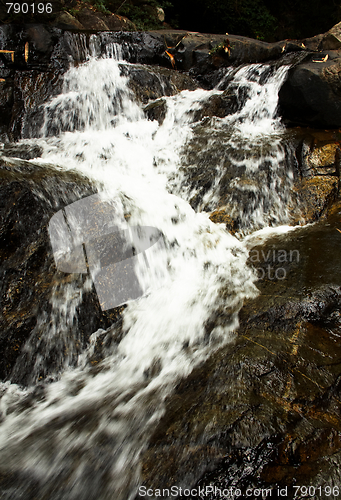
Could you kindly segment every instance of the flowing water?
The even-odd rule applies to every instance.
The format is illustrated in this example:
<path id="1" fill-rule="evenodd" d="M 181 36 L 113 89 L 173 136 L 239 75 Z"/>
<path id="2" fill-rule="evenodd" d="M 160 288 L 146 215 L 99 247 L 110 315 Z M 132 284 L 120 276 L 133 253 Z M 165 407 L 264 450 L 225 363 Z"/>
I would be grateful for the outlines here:
<path id="1" fill-rule="evenodd" d="M 93 369 L 90 360 L 98 341 L 105 336 L 115 335 L 115 328 L 93 332 L 88 346 L 79 352 L 73 320 L 84 291 L 91 287 L 90 277 L 52 290 L 51 312 L 41 311 L 37 326 L 41 333 L 39 343 L 33 335 L 25 347 L 25 354 L 36 358 L 27 389 L 8 382 L 1 384 L 0 473 L 15 475 L 3 498 L 29 498 L 32 490 L 41 499 L 131 499 L 135 497 L 140 479 L 140 458 L 153 429 L 164 411 L 163 403 L 178 381 L 221 346 L 233 341 L 238 324 L 238 313 L 245 299 L 257 295 L 255 272 L 247 265 L 248 251 L 243 239 L 232 236 L 224 226 L 210 222 L 208 212 L 219 205 L 217 194 L 223 181 L 226 161 L 239 173 L 229 183 L 234 192 L 247 192 L 251 202 L 238 208 L 232 194 L 228 200 L 235 210 L 240 210 L 241 233 L 287 222 L 286 207 L 293 174 L 285 165 L 280 123 L 276 117 L 277 95 L 288 67 L 273 71 L 269 66 L 253 65 L 241 67 L 230 79 L 230 85 L 246 94 L 240 110 L 222 119 L 214 118 L 193 123 L 193 112 L 200 109 L 212 95 L 222 95 L 221 89 L 188 91 L 166 98 L 167 110 L 163 124 L 147 120 L 141 107 L 128 87 L 129 68 L 117 46 L 108 45 L 105 57 L 96 57 L 95 43 L 87 61 L 68 70 L 64 77 L 63 92 L 45 104 L 45 121 L 39 138 L 31 139 L 44 149 L 40 164 L 53 164 L 62 170 L 78 170 L 96 181 L 103 204 L 113 206 L 120 217 L 122 229 L 147 226 L 157 228 L 162 234 L 161 240 L 135 259 L 137 275 L 146 292 L 138 300 L 130 301 L 123 315 L 122 340 L 111 344 L 104 359 Z M 214 181 L 208 189 L 189 181 L 186 172 L 200 163 L 202 156 L 209 156 L 214 167 Z M 58 364 L 50 367 L 47 361 L 50 350 L 58 346 Z M 200 143 L 199 153 L 189 161 L 187 153 Z M 199 193 L 201 201 L 193 208 L 190 202 Z M 20 357 L 14 371 L 20 371 Z"/>

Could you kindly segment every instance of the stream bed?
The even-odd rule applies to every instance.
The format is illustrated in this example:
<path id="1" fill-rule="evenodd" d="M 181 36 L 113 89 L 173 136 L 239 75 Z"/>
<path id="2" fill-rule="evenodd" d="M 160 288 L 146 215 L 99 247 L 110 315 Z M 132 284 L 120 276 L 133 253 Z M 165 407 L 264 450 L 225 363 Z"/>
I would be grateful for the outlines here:
<path id="1" fill-rule="evenodd" d="M 14 144 L 4 144 L 1 151 L 2 229 L 0 239 L 3 310 L 1 345 L 5 355 L 1 363 L 0 406 L 0 490 L 3 499 L 76 500 L 130 500 L 146 497 L 181 498 L 178 488 L 200 491 L 203 486 L 229 488 L 230 494 L 221 497 L 210 490 L 193 498 L 245 498 L 247 489 L 270 488 L 272 498 L 294 498 L 295 486 L 315 486 L 310 498 L 338 498 L 336 487 L 340 486 L 340 405 L 341 265 L 338 258 L 341 244 L 341 206 L 336 203 L 337 177 L 328 171 L 328 213 L 317 204 L 323 219 L 307 224 L 296 182 L 302 177 L 295 144 L 277 115 L 278 92 L 291 65 L 250 64 L 227 70 L 215 88 L 175 91 L 154 68 L 128 63 L 120 46 L 108 41 L 104 55 L 98 51 L 94 34 L 83 63 L 72 64 L 56 84 L 58 91 L 46 98 L 37 115 L 42 125 L 36 128 L 27 114 L 22 117 L 23 139 Z M 144 103 L 135 80 L 146 72 L 162 94 Z M 296 490 L 296 498 L 307 498 L 303 490 Z"/>

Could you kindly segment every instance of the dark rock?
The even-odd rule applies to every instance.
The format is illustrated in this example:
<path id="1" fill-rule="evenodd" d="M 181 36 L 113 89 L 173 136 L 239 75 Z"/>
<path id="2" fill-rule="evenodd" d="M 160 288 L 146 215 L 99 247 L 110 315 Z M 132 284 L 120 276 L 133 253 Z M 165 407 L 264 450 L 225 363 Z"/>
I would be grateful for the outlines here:
<path id="1" fill-rule="evenodd" d="M 27 71 L 25 72 L 17 72 L 14 81 L 14 102 L 9 130 L 9 134 L 12 140 L 16 140 L 22 138 L 39 137 L 44 118 L 44 104 L 49 99 L 60 92 L 62 84 L 62 72 L 49 72 Z"/>
<path id="2" fill-rule="evenodd" d="M 298 65 L 290 70 L 286 81 L 280 90 L 279 95 L 279 100 L 280 112 L 284 119 L 292 123 L 320 128 L 337 128 L 341 126 L 341 85 L 340 81 L 341 69 L 341 59 L 339 58 L 326 60 L 326 62 L 321 62 L 328 53 L 324 52 L 317 55 L 312 55 L 310 61 Z"/>
<path id="3" fill-rule="evenodd" d="M 213 95 L 206 101 L 201 109 L 195 112 L 193 117 L 194 121 L 198 121 L 205 117 L 211 117 L 215 116 L 221 118 L 223 118 L 240 110 L 242 106 L 242 103 L 238 96 L 238 91 L 236 92 L 232 89 L 224 91 L 221 95 Z"/>
<path id="4" fill-rule="evenodd" d="M 2 128 L 4 132 L 7 132 L 9 124 L 11 119 L 12 109 L 14 101 L 13 96 L 13 84 L 9 80 L 4 82 L 0 82 L 0 111 L 1 109 L 0 118 L 0 131 Z"/>
<path id="5" fill-rule="evenodd" d="M 26 31 L 26 35 L 28 40 L 32 44 L 34 49 L 40 54 L 51 54 L 57 37 L 53 37 L 53 32 L 47 30 L 44 26 L 40 25 L 34 25 L 32 26 L 28 26 Z"/>
<path id="6" fill-rule="evenodd" d="M 87 8 L 83 8 L 77 15 L 79 21 L 83 27 L 89 30 L 97 31 L 104 30 L 109 30 L 108 26 L 107 25 L 104 20 L 99 17 L 96 12 Z"/>
<path id="7" fill-rule="evenodd" d="M 111 31 L 126 31 L 124 30 L 132 31 L 136 31 L 136 27 L 134 23 L 124 16 L 121 16 L 116 14 L 112 14 L 110 15 L 106 15 L 105 18 L 105 23 Z"/>
<path id="8" fill-rule="evenodd" d="M 152 102 L 143 108 L 146 115 L 149 120 L 157 120 L 161 126 L 165 118 L 167 110 L 167 106 L 165 100 L 163 99 L 159 99 L 157 100 Z"/>
<path id="9" fill-rule="evenodd" d="M 142 66 L 136 65 L 132 67 L 122 67 L 122 73 L 129 75 L 129 86 L 133 92 L 138 101 L 146 104 L 148 101 L 158 99 L 164 96 L 168 96 L 173 95 L 183 90 L 195 90 L 198 86 L 197 82 L 187 74 L 170 69 L 144 65 Z"/>
<path id="10" fill-rule="evenodd" d="M 166 95 L 172 95 L 177 92 L 171 83 L 171 75 L 164 75 L 156 69 L 151 67 L 147 68 L 146 66 L 136 66 L 129 70 L 129 85 L 138 101 L 144 104 L 151 100 L 159 98 Z M 124 74 L 124 68 L 122 68 L 123 72 Z"/>
<path id="11" fill-rule="evenodd" d="M 302 40 L 302 42 L 306 47 L 309 50 L 318 52 L 316 51 L 318 51 L 320 46 L 321 46 L 321 42 L 324 36 L 323 34 L 320 34 L 313 37 L 305 39 Z"/>
<path id="12" fill-rule="evenodd" d="M 36 158 L 41 157 L 42 153 L 42 148 L 36 145 L 26 144 L 17 144 L 9 143 L 5 144 L 1 152 L 3 156 L 8 157 L 20 158 L 21 159 L 28 160 Z"/>
<path id="13" fill-rule="evenodd" d="M 66 12 L 60 12 L 56 18 L 54 22 L 54 24 L 58 27 L 62 29 L 85 29 L 83 25 L 73 16 L 70 13 Z"/>
<path id="14" fill-rule="evenodd" d="M 315 288 L 308 292 L 310 270 L 316 265 L 305 252 L 300 252 L 297 262 L 276 263 L 279 267 L 288 265 L 286 281 L 264 279 L 257 283 L 261 293 L 257 298 L 246 303 L 240 314 L 240 327 L 233 342 L 222 348 L 176 387 L 175 393 L 167 399 L 165 413 L 155 430 L 143 458 L 143 484 L 149 488 L 169 488 L 173 485 L 189 488 L 213 485 L 219 488 L 274 488 L 278 486 L 290 488 L 290 495 L 298 477 L 301 484 L 319 486 L 333 480 L 333 467 L 329 466 L 331 457 L 339 461 L 341 449 L 339 414 L 340 408 L 340 371 L 338 347 L 341 331 L 340 326 L 341 289 L 339 285 L 321 286 L 321 278 L 315 282 Z M 322 244 L 315 227 L 309 239 L 307 230 L 296 237 L 276 237 L 264 250 L 264 255 L 273 255 L 273 250 L 294 248 L 299 243 L 311 248 L 311 257 Z M 319 252 L 326 266 L 331 256 Z M 324 243 L 329 243 L 332 229 L 324 237 Z M 341 268 L 337 265 L 336 283 L 340 278 Z M 339 253 L 334 250 L 334 267 Z M 337 248 L 341 247 L 340 237 Z"/>
<path id="15" fill-rule="evenodd" d="M 194 33 L 178 30 L 156 30 L 143 33 L 126 32 L 118 34 L 116 38 L 118 43 L 126 42 L 130 45 L 130 62 L 150 63 L 171 66 L 171 56 L 173 57 L 176 69 L 187 71 L 191 69 L 196 74 L 202 74 L 219 69 L 221 67 L 245 63 L 265 62 L 278 58 L 290 52 L 302 51 L 305 49 L 300 42 L 289 42 L 285 41 L 272 44 L 234 35 L 228 36 L 231 52 L 222 54 L 215 49 L 221 44 L 226 43 L 227 35 Z"/>
<path id="16" fill-rule="evenodd" d="M 1 264 L 0 268 L 1 284 L 0 290 L 3 313 L 1 320 L 0 346 L 2 354 L 0 361 L 0 379 L 5 380 L 12 374 L 12 380 L 21 384 L 27 383 L 31 378 L 35 356 L 28 356 L 22 348 L 30 338 L 31 347 L 36 342 L 40 349 L 45 350 L 40 339 L 44 329 L 52 319 L 53 314 L 50 299 L 62 284 L 71 283 L 81 286 L 84 280 L 81 275 L 70 275 L 57 271 L 55 265 L 47 229 L 50 218 L 62 207 L 96 191 L 89 180 L 73 173 L 62 173 L 51 167 L 34 164 L 19 160 L 0 157 L 0 248 Z M 79 342 L 84 345 L 91 334 L 99 328 L 107 328 L 115 321 L 117 310 L 102 312 L 94 289 L 85 294 L 83 302 L 78 306 L 74 327 L 78 332 Z M 53 373 L 58 367 L 59 358 L 50 350 L 45 368 L 42 367 L 41 378 Z M 15 364 L 20 356 L 20 370 L 15 370 Z M 45 311 L 43 319 L 41 311 Z"/>
<path id="17" fill-rule="evenodd" d="M 341 47 L 341 23 L 339 23 L 334 26 L 326 33 L 322 36 L 320 43 L 318 47 L 318 50 L 339 50 Z"/>

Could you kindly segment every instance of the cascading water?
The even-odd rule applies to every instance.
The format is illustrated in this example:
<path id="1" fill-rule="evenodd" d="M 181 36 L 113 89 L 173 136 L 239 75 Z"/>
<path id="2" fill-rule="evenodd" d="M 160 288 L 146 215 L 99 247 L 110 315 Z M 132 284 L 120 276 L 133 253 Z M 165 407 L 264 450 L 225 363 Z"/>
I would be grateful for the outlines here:
<path id="1" fill-rule="evenodd" d="M 138 259 L 136 272 L 140 279 L 147 281 L 148 292 L 138 300 L 129 303 L 123 314 L 122 339 L 107 349 L 105 358 L 93 369 L 90 360 L 99 338 L 115 335 L 115 328 L 94 332 L 86 349 L 81 352 L 71 347 L 76 341 L 72 325 L 78 303 L 82 300 L 81 287 L 89 287 L 89 279 L 53 293 L 51 313 L 42 311 L 36 328 L 41 329 L 39 343 L 33 335 L 24 350 L 37 360 L 26 390 L 8 382 L 1 385 L 0 473 L 18 473 L 21 480 L 10 484 L 4 498 L 28 498 L 31 490 L 42 499 L 133 499 L 140 480 L 139 460 L 154 426 L 164 411 L 163 403 L 178 380 L 214 353 L 217 348 L 231 341 L 238 326 L 238 313 L 245 299 L 256 295 L 255 274 L 247 265 L 248 252 L 243 242 L 230 235 L 223 226 L 213 224 L 204 208 L 215 209 L 215 192 L 220 188 L 227 156 L 236 168 L 256 177 L 264 162 L 270 164 L 273 174 L 267 183 L 241 182 L 241 176 L 231 181 L 232 188 L 257 193 L 251 210 L 244 210 L 244 228 L 248 231 L 268 224 L 271 217 L 276 224 L 284 222 L 279 172 L 284 155 L 278 138 L 279 122 L 274 118 L 278 90 L 285 76 L 286 67 L 271 75 L 270 68 L 257 65 L 244 67 L 236 73 L 232 82 L 234 86 L 247 89 L 248 97 L 239 111 L 223 119 L 211 119 L 203 132 L 204 154 L 211 148 L 215 172 L 212 186 L 203 193 L 195 211 L 188 202 L 201 191 L 200 185 L 190 185 L 181 167 L 186 160 L 186 147 L 192 148 L 205 123 L 193 124 L 193 112 L 200 109 L 212 95 L 220 95 L 223 90 L 185 92 L 166 98 L 167 112 L 162 125 L 155 121 L 148 121 L 127 85 L 129 77 L 122 76 L 118 49 L 113 46 L 108 48 L 106 58 L 90 58 L 86 63 L 72 68 L 65 74 L 63 92 L 45 105 L 45 121 L 40 138 L 35 140 L 43 149 L 42 164 L 54 164 L 64 170 L 78 170 L 96 181 L 101 197 L 128 220 L 127 225 L 156 227 L 162 234 L 162 245 L 153 245 L 146 253 L 146 259 Z M 52 367 L 47 364 L 49 350 L 57 347 L 59 351 L 58 363 Z M 214 155 L 218 141 L 225 152 L 218 162 Z M 285 182 L 290 184 L 290 172 L 285 172 Z M 20 357 L 14 371 L 20 370 Z M 261 155 L 265 143 L 267 155 Z M 242 158 L 239 150 L 247 151 Z M 71 349 L 64 349 L 68 341 Z"/>
<path id="2" fill-rule="evenodd" d="M 198 210 L 212 211 L 224 207 L 232 217 L 238 220 L 239 232 L 243 234 L 271 225 L 278 225 L 287 223 L 289 219 L 287 208 L 291 199 L 293 179 L 292 162 L 287 163 L 286 147 L 283 138 L 283 128 L 276 116 L 278 93 L 287 73 L 288 66 L 283 66 L 276 70 L 267 65 L 253 64 L 239 69 L 229 83 L 228 90 L 235 92 L 243 104 L 238 111 L 221 119 L 213 117 L 208 121 L 203 120 L 193 127 L 193 135 L 188 144 L 184 160 L 184 171 L 182 183 L 179 192 L 189 200 L 192 206 Z"/>

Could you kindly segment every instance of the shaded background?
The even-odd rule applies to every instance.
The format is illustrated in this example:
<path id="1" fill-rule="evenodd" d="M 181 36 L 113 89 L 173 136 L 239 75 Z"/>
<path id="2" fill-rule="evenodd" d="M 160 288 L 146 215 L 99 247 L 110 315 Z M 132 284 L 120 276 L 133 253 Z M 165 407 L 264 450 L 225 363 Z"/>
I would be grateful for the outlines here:
<path id="1" fill-rule="evenodd" d="M 77 18 L 77 14 L 84 8 L 105 14 L 113 13 L 125 16 L 135 23 L 136 28 L 142 30 L 166 28 L 173 28 L 212 33 L 228 33 L 247 36 L 267 41 L 274 41 L 284 39 L 300 39 L 310 37 L 328 30 L 341 20 L 341 1 L 335 0 L 275 0 L 209 0 L 134 0 L 51 0 L 53 14 L 49 15 L 29 14 L 23 15 L 7 14 L 6 0 L 0 0 L 0 23 L 23 23 L 40 22 L 53 24 L 56 16 L 62 11 L 67 11 Z M 156 17 L 156 12 L 157 7 L 161 7 L 165 12 L 165 23 Z"/>

